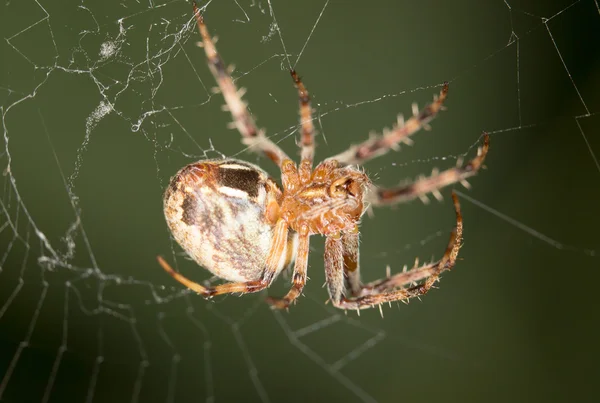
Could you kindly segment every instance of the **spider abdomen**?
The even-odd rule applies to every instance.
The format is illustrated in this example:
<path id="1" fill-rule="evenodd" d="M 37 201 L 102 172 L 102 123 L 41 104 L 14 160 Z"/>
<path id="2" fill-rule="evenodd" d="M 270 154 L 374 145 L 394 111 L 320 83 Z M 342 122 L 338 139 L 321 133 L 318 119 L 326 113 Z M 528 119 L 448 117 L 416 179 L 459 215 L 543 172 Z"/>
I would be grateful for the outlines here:
<path id="1" fill-rule="evenodd" d="M 172 178 L 164 196 L 164 211 L 167 223 L 174 238 L 180 245 L 195 261 L 218 277 L 231 281 L 251 281 L 260 279 L 272 243 L 274 224 L 268 212 L 271 206 L 276 206 L 281 192 L 273 180 L 262 170 L 254 165 L 239 160 L 206 160 L 190 164 L 182 169 Z M 294 259 L 291 253 L 284 264 L 288 264 Z M 290 235 L 290 242 L 294 241 L 295 235 Z"/>

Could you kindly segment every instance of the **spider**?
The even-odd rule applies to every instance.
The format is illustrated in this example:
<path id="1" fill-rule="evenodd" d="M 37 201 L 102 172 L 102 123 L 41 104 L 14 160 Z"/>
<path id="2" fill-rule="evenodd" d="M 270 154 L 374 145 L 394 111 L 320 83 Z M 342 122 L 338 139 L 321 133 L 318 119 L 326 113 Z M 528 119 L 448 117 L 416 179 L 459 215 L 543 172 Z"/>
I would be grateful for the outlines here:
<path id="1" fill-rule="evenodd" d="M 440 274 L 454 266 L 461 246 L 463 225 L 459 201 L 453 192 L 452 197 L 457 221 L 443 256 L 439 261 L 419 266 L 417 261 L 412 269 L 365 284 L 361 282 L 359 264 L 359 225 L 361 217 L 368 207 L 389 206 L 416 198 L 425 199 L 429 192 L 441 200 L 440 188 L 458 182 L 468 187 L 467 178 L 475 175 L 482 165 L 489 147 L 489 137 L 485 133 L 483 146 L 478 149 L 477 156 L 464 165 L 459 161 L 456 167 L 417 180 L 407 185 L 390 188 L 378 188 L 358 166 L 395 148 L 401 143 L 411 144 L 410 136 L 421 128 L 429 129 L 428 124 L 442 108 L 448 92 L 448 83 L 444 84 L 432 103 L 420 110 L 413 104 L 413 116 L 405 122 L 400 118 L 392 129 L 369 139 L 321 162 L 313 169 L 315 131 L 309 94 L 295 70 L 291 73 L 299 98 L 301 162 L 298 166 L 257 127 L 230 75 L 212 40 L 199 9 L 194 4 L 194 14 L 202 39 L 198 45 L 204 48 L 209 66 L 233 118 L 232 126 L 240 132 L 243 144 L 273 161 L 281 170 L 281 187 L 258 166 L 235 159 L 203 160 L 187 165 L 172 177 L 164 195 L 164 212 L 168 226 L 175 240 L 199 264 L 228 283 L 214 286 L 205 286 L 192 281 L 176 271 L 159 255 L 158 260 L 165 271 L 185 286 L 206 298 L 229 293 L 251 293 L 266 289 L 283 269 L 293 264 L 292 285 L 288 293 L 281 298 L 268 297 L 267 301 L 273 308 L 287 308 L 301 294 L 307 280 L 307 269 L 310 235 L 325 235 L 325 273 L 330 302 L 337 308 L 359 310 L 394 301 L 404 301 L 425 294 L 439 278 Z"/>

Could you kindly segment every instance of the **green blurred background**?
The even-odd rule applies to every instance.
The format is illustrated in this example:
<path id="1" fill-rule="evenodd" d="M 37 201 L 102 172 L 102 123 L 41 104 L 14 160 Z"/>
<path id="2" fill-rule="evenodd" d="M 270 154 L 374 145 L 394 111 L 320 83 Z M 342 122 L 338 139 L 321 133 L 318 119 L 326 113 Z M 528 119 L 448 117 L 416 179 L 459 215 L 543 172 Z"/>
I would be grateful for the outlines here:
<path id="1" fill-rule="evenodd" d="M 231 117 L 220 111 L 222 97 L 208 95 L 214 83 L 204 59 L 188 2 L 80 2 L 4 2 L 0 7 L 0 105 L 2 109 L 0 231 L 0 402 L 182 402 L 195 401 L 294 402 L 317 401 L 420 402 L 595 401 L 599 351 L 597 287 L 600 279 L 600 168 L 596 159 L 600 153 L 600 13 L 596 0 L 420 1 L 211 1 L 204 16 L 225 60 L 236 65 L 235 76 L 260 124 L 291 155 L 296 155 L 297 96 L 287 72 L 286 50 L 311 93 L 319 130 L 317 159 L 325 158 L 393 123 L 398 113 L 410 114 L 411 103 L 427 104 L 445 79 L 451 83 L 447 111 L 432 123 L 433 131 L 414 135 L 415 145 L 369 163 L 365 169 L 379 183 L 389 186 L 433 169 L 451 167 L 460 155 L 473 155 L 483 130 L 491 133 L 491 148 L 484 171 L 471 181 L 472 191 L 460 189 L 465 225 L 465 243 L 458 266 L 424 300 L 384 308 L 384 320 L 376 310 L 345 314 L 325 305 L 322 238 L 312 238 L 309 277 L 304 297 L 289 312 L 273 313 L 262 301 L 265 294 L 217 298 L 209 303 L 181 288 L 155 262 L 159 253 L 199 282 L 210 275 L 185 258 L 171 240 L 162 215 L 161 194 L 170 176 L 188 162 L 207 157 L 233 156 L 259 163 L 277 177 L 270 163 L 244 151 L 237 133 L 225 128 Z M 444 202 L 418 202 L 378 211 L 362 225 L 361 263 L 365 280 L 373 280 L 414 261 L 441 257 L 455 220 L 447 188 Z M 285 292 L 288 282 L 281 278 L 267 293 L 274 296 Z"/>

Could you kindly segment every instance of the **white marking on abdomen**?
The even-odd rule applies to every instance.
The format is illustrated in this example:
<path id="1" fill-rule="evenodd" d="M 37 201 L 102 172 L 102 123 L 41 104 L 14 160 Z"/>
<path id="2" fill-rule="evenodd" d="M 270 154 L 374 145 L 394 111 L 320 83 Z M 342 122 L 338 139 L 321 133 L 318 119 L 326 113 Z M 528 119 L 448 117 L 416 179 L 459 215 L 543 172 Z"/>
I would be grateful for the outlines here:
<path id="1" fill-rule="evenodd" d="M 242 190 L 230 187 L 224 186 L 222 186 L 218 188 L 219 192 L 225 195 L 232 197 L 248 199 L 249 197 L 248 193 Z"/>

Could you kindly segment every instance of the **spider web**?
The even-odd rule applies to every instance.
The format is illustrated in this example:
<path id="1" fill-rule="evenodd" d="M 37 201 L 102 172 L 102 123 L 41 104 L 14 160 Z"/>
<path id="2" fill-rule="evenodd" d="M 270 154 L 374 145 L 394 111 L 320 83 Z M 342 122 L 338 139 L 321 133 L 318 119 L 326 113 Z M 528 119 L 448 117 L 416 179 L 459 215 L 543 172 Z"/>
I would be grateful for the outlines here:
<path id="1" fill-rule="evenodd" d="M 570 400 L 590 400 L 598 354 L 593 291 L 598 279 L 600 176 L 600 27 L 600 7 L 597 0 L 405 2 L 263 1 L 212 1 L 205 5 L 208 28 L 221 39 L 217 46 L 227 62 L 236 63 L 235 80 L 249 91 L 245 98 L 268 135 L 294 156 L 297 125 L 297 96 L 286 69 L 297 67 L 312 95 L 318 132 L 317 160 L 332 155 L 393 123 L 398 112 L 409 113 L 412 101 L 425 105 L 446 79 L 451 84 L 447 110 L 432 123 L 433 131 L 416 134 L 415 145 L 367 164 L 367 171 L 376 182 L 388 186 L 472 155 L 484 130 L 491 134 L 491 148 L 484 171 L 472 180 L 473 190 L 459 189 L 465 222 L 465 242 L 459 263 L 423 301 L 384 309 L 382 321 L 377 310 L 344 314 L 325 303 L 321 239 L 311 240 L 310 277 L 304 296 L 289 312 L 272 312 L 263 302 L 264 295 L 228 296 L 207 302 L 174 283 L 155 262 L 160 253 L 193 279 L 212 281 L 171 242 L 162 214 L 161 194 L 171 174 L 187 163 L 200 158 L 235 157 L 259 163 L 277 177 L 269 163 L 245 152 L 236 133 L 225 128 L 230 117 L 221 111 L 222 97 L 211 93 L 214 82 L 207 69 L 189 3 L 183 1 L 57 2 L 35 1 L 3 2 L 0 83 L 2 189 L 0 199 L 0 401 L 170 402 L 211 401 L 445 401 Z M 361 260 L 365 279 L 371 281 L 414 261 L 441 256 L 454 221 L 447 196 L 444 203 L 411 203 L 394 209 L 378 210 L 362 224 Z M 268 294 L 283 294 L 288 282 L 280 278 Z"/>

